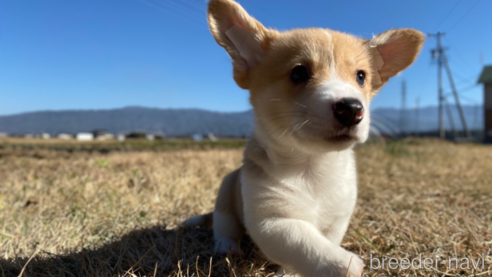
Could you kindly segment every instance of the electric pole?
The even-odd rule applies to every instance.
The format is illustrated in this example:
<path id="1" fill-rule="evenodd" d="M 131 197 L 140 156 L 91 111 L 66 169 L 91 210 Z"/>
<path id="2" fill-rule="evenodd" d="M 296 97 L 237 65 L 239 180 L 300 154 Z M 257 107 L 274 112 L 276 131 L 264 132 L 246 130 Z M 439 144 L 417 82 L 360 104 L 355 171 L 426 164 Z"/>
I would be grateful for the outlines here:
<path id="1" fill-rule="evenodd" d="M 437 41 L 437 48 L 432 50 L 433 58 L 437 58 L 438 68 L 438 78 L 439 120 L 439 127 L 440 137 L 443 138 L 445 137 L 445 133 L 443 119 L 443 106 L 445 103 L 447 107 L 446 100 L 443 95 L 442 80 L 442 68 L 444 64 L 455 100 L 457 108 L 461 121 L 464 132 L 467 138 L 471 138 L 471 134 L 468 128 L 462 107 L 461 106 L 458 94 L 445 52 L 442 46 L 441 41 L 441 37 L 445 35 L 445 33 L 439 32 L 436 34 L 428 34 L 429 37 L 436 37 Z M 447 111 L 449 119 L 453 129 L 453 133 L 456 138 L 456 133 L 452 119 L 451 113 L 448 106 Z"/>
<path id="2" fill-rule="evenodd" d="M 463 110 L 462 109 L 459 98 L 451 71 L 448 62 L 446 54 L 443 51 L 442 56 L 443 60 L 450 83 L 454 96 L 460 117 L 465 134 L 468 138 L 471 138 L 471 135 L 467 125 Z"/>
<path id="3" fill-rule="evenodd" d="M 402 89 L 401 93 L 402 93 L 400 116 L 400 125 L 401 135 L 403 136 L 405 135 L 406 127 L 406 84 L 404 80 L 402 82 Z"/>
<path id="4" fill-rule="evenodd" d="M 452 113 L 448 102 L 446 98 L 443 99 L 445 106 L 446 104 L 446 110 L 448 117 L 450 125 L 452 131 L 453 137 L 455 140 L 458 136 L 454 123 L 453 116 L 452 118 Z"/>
<path id="5" fill-rule="evenodd" d="M 443 65 L 442 57 L 443 49 L 441 43 L 441 36 L 445 36 L 445 33 L 438 32 L 437 34 L 428 34 L 429 37 L 436 37 L 437 41 L 437 48 L 432 50 L 432 54 L 433 58 L 437 58 L 438 68 L 438 113 L 439 131 L 439 135 L 441 139 L 445 138 L 444 122 L 443 113 L 443 100 L 442 77 L 442 63 Z"/>
<path id="6" fill-rule="evenodd" d="M 415 113 L 415 122 L 416 136 L 418 137 L 420 136 L 419 123 L 419 100 L 421 99 L 417 98 L 416 100 Z"/>

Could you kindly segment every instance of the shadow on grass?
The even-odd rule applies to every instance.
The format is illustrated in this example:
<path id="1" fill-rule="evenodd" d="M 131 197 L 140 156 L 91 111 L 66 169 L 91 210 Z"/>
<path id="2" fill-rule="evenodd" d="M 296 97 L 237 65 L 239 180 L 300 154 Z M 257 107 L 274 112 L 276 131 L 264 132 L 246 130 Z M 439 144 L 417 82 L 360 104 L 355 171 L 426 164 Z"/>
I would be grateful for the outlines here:
<path id="1" fill-rule="evenodd" d="M 94 249 L 85 249 L 81 251 L 60 255 L 40 251 L 28 262 L 29 258 L 0 259 L 0 276 L 19 276 L 24 266 L 23 276 L 210 276 L 223 276 L 264 275 L 265 271 L 271 272 L 275 270 L 275 266 L 268 263 L 262 256 L 260 252 L 248 237 L 244 236 L 241 247 L 245 254 L 242 258 L 218 256 L 213 254 L 212 229 L 179 229 L 167 230 L 162 227 L 154 227 L 133 231 L 125 235 L 118 240 Z"/>

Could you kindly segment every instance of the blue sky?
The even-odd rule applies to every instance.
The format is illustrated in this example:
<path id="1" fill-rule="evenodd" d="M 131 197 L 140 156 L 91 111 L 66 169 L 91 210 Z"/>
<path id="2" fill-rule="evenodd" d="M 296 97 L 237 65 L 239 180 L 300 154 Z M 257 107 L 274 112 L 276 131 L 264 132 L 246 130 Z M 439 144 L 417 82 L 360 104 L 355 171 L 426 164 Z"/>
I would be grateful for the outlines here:
<path id="1" fill-rule="evenodd" d="M 224 50 L 215 43 L 206 26 L 206 2 L 202 0 L 27 0 L 21 1 L 3 0 L 0 4 L 0 115 L 39 110 L 90 109 L 115 108 L 133 105 L 166 108 L 197 108 L 220 111 L 241 111 L 250 109 L 247 92 L 238 88 L 232 80 L 230 59 Z M 492 0 L 449 0 L 431 1 L 423 0 L 407 1 L 391 0 L 369 1 L 360 0 L 346 1 L 308 0 L 304 1 L 282 0 L 241 0 L 243 7 L 266 26 L 284 30 L 300 27 L 322 27 L 343 31 L 367 38 L 391 28 L 408 27 L 415 28 L 425 33 L 443 31 L 447 33 L 443 39 L 458 88 L 467 88 L 475 84 L 483 64 L 492 64 Z M 430 51 L 436 44 L 435 38 L 429 38 L 415 64 L 387 84 L 373 101 L 372 108 L 401 106 L 400 89 L 402 79 L 407 81 L 407 106 L 411 108 L 419 97 L 421 106 L 437 105 L 437 67 L 432 62 Z M 476 86 L 461 93 L 463 104 L 482 104 L 482 86 Z M 445 92 L 451 91 L 445 78 Z"/>

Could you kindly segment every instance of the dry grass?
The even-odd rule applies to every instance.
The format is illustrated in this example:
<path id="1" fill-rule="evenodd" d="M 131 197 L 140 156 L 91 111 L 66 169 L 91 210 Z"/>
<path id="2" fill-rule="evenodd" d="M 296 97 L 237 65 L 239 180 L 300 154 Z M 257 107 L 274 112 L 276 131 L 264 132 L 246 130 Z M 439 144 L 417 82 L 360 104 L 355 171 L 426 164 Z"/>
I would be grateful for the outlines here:
<path id="1" fill-rule="evenodd" d="M 23 271 L 24 276 L 249 276 L 267 276 L 277 268 L 265 260 L 254 245 L 246 238 L 242 245 L 247 255 L 241 259 L 218 257 L 212 255 L 212 231 L 207 229 L 176 229 L 177 223 L 190 216 L 211 211 L 221 178 L 227 173 L 240 165 L 242 149 L 186 150 L 166 152 L 153 152 L 69 153 L 46 150 L 29 151 L 0 149 L 0 276 L 17 276 Z M 376 143 L 357 148 L 359 171 L 359 198 L 358 205 L 343 243 L 344 247 L 360 255 L 366 263 L 365 276 L 452 276 L 463 275 L 492 276 L 492 147 L 479 145 L 458 145 L 435 140 L 409 140 L 404 142 L 390 143 L 384 148 Z M 433 270 L 370 270 L 370 257 L 416 258 L 420 253 L 424 257 L 459 257 L 486 258 L 484 269 L 449 269 L 444 264 Z"/>

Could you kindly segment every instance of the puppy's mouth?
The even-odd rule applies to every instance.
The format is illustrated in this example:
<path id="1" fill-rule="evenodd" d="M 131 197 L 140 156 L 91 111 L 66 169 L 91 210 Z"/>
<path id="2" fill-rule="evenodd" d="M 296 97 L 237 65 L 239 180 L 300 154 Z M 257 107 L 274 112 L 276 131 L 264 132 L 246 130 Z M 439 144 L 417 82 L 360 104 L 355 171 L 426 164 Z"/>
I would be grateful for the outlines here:
<path id="1" fill-rule="evenodd" d="M 360 140 L 359 134 L 357 125 L 352 127 L 337 127 L 329 129 L 322 128 L 321 130 L 317 128 L 312 129 L 308 128 L 300 130 L 300 132 L 295 132 L 295 134 L 300 135 L 299 133 L 303 133 L 300 138 L 303 140 L 309 140 L 309 138 L 317 138 L 329 143 L 334 144 L 340 144 L 355 142 Z"/>
<path id="2" fill-rule="evenodd" d="M 343 134 L 341 135 L 331 136 L 327 138 L 324 139 L 328 141 L 330 142 L 337 143 L 351 142 L 350 141 L 358 139 L 354 136 L 349 134 Z"/>
<path id="3" fill-rule="evenodd" d="M 336 143 L 341 143 L 350 142 L 358 139 L 357 132 L 357 130 L 353 130 L 356 128 L 344 128 L 340 130 L 339 130 L 334 133 L 329 134 L 324 136 L 324 139 L 329 142 Z"/>

